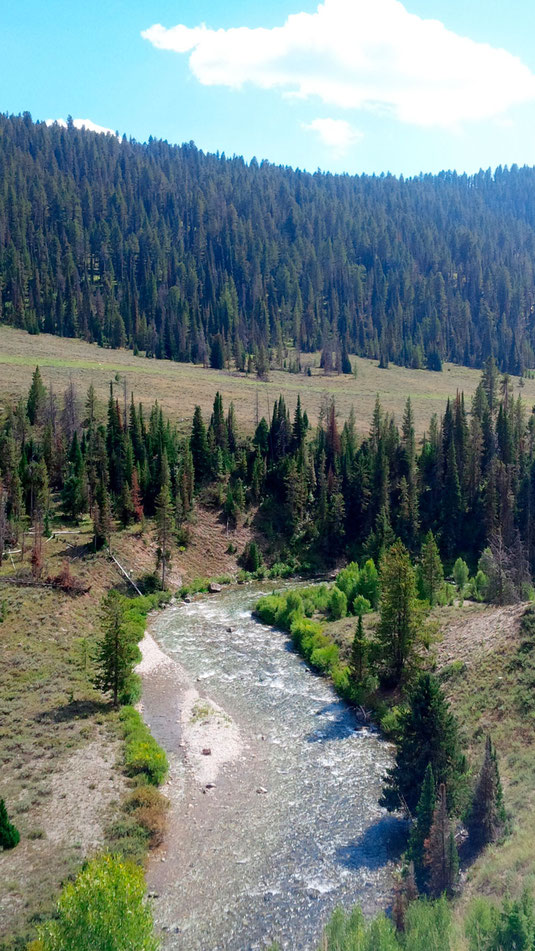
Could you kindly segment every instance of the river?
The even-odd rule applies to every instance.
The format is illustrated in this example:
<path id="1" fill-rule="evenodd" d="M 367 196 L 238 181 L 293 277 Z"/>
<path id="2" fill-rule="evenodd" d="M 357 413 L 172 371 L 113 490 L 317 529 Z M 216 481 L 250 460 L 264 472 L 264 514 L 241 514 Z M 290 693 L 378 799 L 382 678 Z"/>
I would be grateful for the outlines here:
<path id="1" fill-rule="evenodd" d="M 274 589 L 268 583 L 223 589 L 222 593 L 168 608 L 152 624 L 152 633 L 166 654 L 178 662 L 201 695 L 215 701 L 238 726 L 244 746 L 238 761 L 225 767 L 211 790 L 201 789 L 172 749 L 174 800 L 171 835 L 161 859 L 156 856 L 149 874 L 149 887 L 155 891 L 155 918 L 164 931 L 164 948 L 186 951 L 241 951 L 267 947 L 275 939 L 284 950 L 309 951 L 318 947 L 322 928 L 335 906 L 359 903 L 368 914 L 389 905 L 392 884 L 392 861 L 400 845 L 402 824 L 378 806 L 381 779 L 391 760 L 391 749 L 373 728 L 362 726 L 326 680 L 313 673 L 292 649 L 287 636 L 256 621 L 250 613 L 260 595 Z M 147 719 L 156 737 L 170 749 L 169 729 L 162 722 L 162 697 L 158 705 L 150 691 L 145 698 Z"/>

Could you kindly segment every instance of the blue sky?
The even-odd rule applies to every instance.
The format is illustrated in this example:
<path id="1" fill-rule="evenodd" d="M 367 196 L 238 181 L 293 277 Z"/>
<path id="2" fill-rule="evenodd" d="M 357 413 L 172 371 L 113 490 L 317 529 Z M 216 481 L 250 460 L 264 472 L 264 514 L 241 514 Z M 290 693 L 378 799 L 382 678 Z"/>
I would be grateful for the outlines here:
<path id="1" fill-rule="evenodd" d="M 28 109 L 36 119 L 79 117 L 144 141 L 151 135 L 175 142 L 194 140 L 201 149 L 252 156 L 302 168 L 354 172 L 390 171 L 407 175 L 449 168 L 471 171 L 499 164 L 535 164 L 535 4 L 530 0 L 518 0 L 513 7 L 500 0 L 405 0 L 324 0 L 324 4 L 302 0 L 248 0 L 106 0 L 69 0 L 6 0 L 0 6 L 0 111 L 17 113 Z"/>

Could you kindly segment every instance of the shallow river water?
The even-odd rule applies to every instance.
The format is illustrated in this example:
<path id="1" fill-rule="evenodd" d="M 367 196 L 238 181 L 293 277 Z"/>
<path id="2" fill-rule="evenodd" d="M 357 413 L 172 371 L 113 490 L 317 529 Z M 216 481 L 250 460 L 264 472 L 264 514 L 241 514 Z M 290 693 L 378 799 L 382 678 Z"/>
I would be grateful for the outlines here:
<path id="1" fill-rule="evenodd" d="M 200 692 L 216 701 L 237 722 L 246 744 L 242 763 L 232 775 L 222 777 L 222 793 L 227 789 L 229 801 L 209 818 L 210 825 L 188 841 L 194 853 L 186 871 L 178 871 L 175 900 L 176 938 L 166 938 L 166 947 L 187 951 L 225 949 L 236 951 L 265 947 L 273 939 L 292 951 L 318 948 L 322 927 L 334 907 L 358 903 L 370 913 L 389 904 L 392 884 L 392 862 L 400 843 L 402 824 L 378 807 L 381 779 L 391 759 L 391 750 L 374 729 L 360 725 L 351 709 L 337 697 L 328 682 L 312 672 L 292 649 L 287 636 L 257 622 L 250 614 L 259 596 L 274 588 L 266 584 L 234 588 L 168 609 L 156 620 L 152 631 L 162 647 L 184 667 Z M 213 877 L 220 879 L 196 907 L 195 886 Z M 262 781 L 261 795 L 253 786 Z"/>

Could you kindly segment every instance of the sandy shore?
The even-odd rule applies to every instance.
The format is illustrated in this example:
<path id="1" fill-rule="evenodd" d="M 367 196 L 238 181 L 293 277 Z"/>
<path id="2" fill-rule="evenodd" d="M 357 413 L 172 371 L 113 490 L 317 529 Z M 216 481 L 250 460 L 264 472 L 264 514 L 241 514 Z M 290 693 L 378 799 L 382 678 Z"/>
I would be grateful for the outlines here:
<path id="1" fill-rule="evenodd" d="M 249 734 L 247 725 L 237 725 L 229 715 L 208 696 L 200 694 L 188 673 L 161 649 L 148 631 L 141 643 L 142 660 L 137 669 L 143 680 L 143 698 L 139 707 L 154 736 L 166 751 L 170 765 L 168 779 L 161 789 L 170 801 L 167 830 L 163 844 L 151 853 L 147 874 L 148 891 L 153 900 L 155 923 L 161 934 L 164 951 L 186 948 L 205 951 L 216 946 L 205 939 L 206 909 L 210 909 L 216 923 L 224 919 L 237 888 L 247 889 L 251 859 L 241 841 L 244 814 L 261 824 L 267 796 L 262 795 L 269 780 L 268 766 L 264 757 L 266 744 Z M 199 875 L 198 868 L 210 868 L 211 875 Z"/>
<path id="2" fill-rule="evenodd" d="M 167 711 L 167 724 L 164 730 L 167 740 L 164 744 L 169 755 L 181 751 L 184 764 L 196 783 L 202 786 L 215 782 L 221 768 L 238 760 L 244 749 L 243 741 L 238 728 L 227 713 L 210 698 L 201 696 L 184 669 L 163 652 L 148 630 L 140 644 L 142 659 L 136 670 L 143 678 L 144 698 L 139 708 L 151 720 L 151 711 L 154 707 L 154 694 L 159 695 L 158 707 Z M 160 720 L 166 717 L 166 712 L 156 714 Z M 148 693 L 152 698 L 148 704 Z"/>

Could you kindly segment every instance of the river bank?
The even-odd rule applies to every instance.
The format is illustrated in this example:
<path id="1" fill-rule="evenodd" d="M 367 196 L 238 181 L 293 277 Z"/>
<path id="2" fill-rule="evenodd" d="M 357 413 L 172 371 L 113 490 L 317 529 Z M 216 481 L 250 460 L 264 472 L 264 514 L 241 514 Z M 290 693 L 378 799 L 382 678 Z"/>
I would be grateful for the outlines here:
<path id="1" fill-rule="evenodd" d="M 388 905 L 391 888 L 391 870 L 401 825 L 377 806 L 381 779 L 390 757 L 389 748 L 373 730 L 365 729 L 327 683 L 312 673 L 291 649 L 286 638 L 252 618 L 250 611 L 267 586 L 252 584 L 174 607 L 151 619 L 149 631 L 142 644 L 143 713 L 154 737 L 166 750 L 171 764 L 168 783 L 163 789 L 171 803 L 167 837 L 151 858 L 147 878 L 157 925 L 163 931 L 165 949 L 242 951 L 246 948 L 263 948 L 278 939 L 282 947 L 309 951 L 317 946 L 323 924 L 337 904 L 361 903 L 370 913 Z"/>

